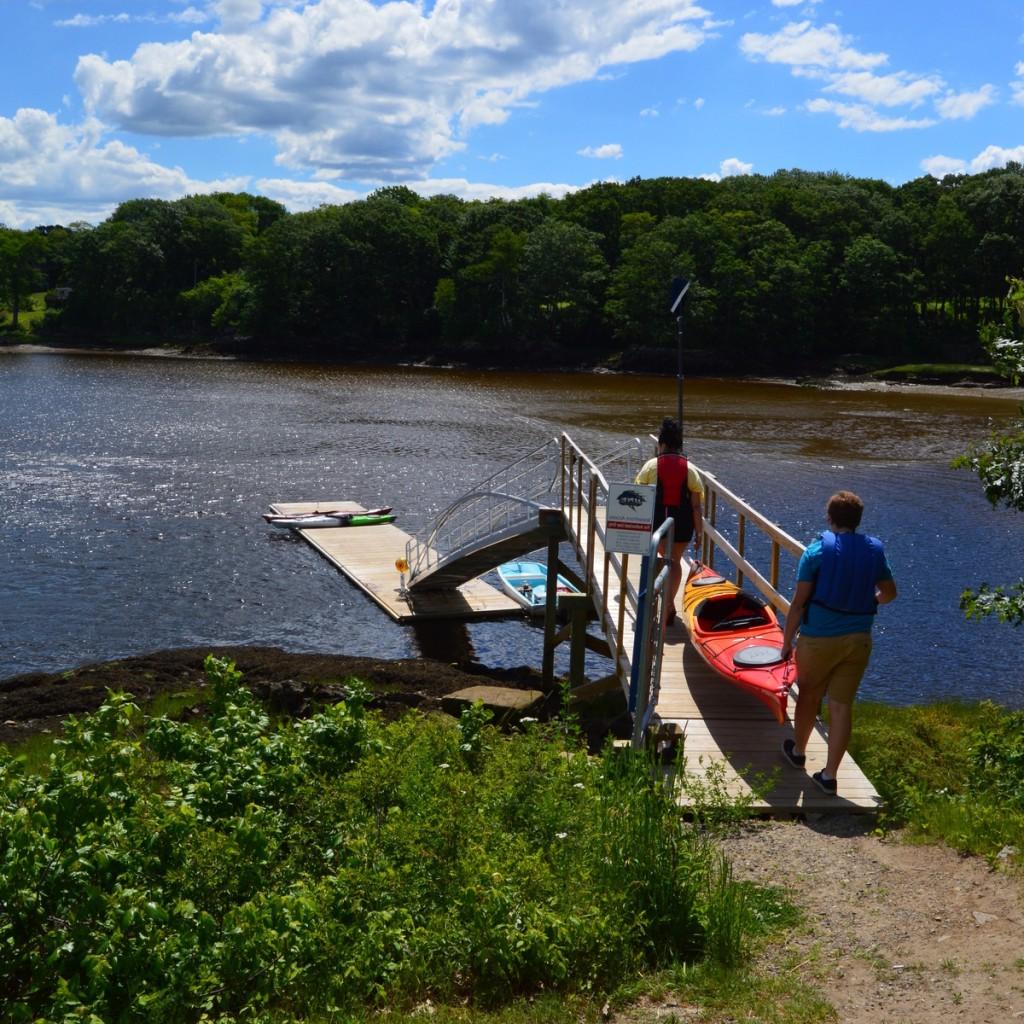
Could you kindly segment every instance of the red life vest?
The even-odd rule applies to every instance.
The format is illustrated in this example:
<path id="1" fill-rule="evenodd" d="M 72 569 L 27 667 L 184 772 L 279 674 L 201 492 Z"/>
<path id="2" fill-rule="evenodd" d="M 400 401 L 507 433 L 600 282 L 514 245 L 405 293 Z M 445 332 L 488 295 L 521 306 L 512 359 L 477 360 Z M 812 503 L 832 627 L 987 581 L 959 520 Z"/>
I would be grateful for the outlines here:
<path id="1" fill-rule="evenodd" d="M 666 518 L 671 517 L 675 520 L 675 534 L 677 538 L 692 533 L 694 527 L 692 506 L 688 484 L 688 461 L 684 456 L 674 453 L 665 453 L 657 457 L 657 485 L 654 527 L 660 526 Z"/>

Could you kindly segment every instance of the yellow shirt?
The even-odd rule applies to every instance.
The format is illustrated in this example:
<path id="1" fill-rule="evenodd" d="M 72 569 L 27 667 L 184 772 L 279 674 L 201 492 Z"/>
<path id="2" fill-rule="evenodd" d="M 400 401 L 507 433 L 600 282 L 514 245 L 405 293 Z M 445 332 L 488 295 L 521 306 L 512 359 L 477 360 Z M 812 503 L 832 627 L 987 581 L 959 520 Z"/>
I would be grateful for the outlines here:
<path id="1" fill-rule="evenodd" d="M 635 477 L 635 483 L 657 485 L 657 456 L 647 461 Z M 703 499 L 704 490 L 698 475 L 688 460 L 687 485 L 689 491 L 698 494 Z"/>

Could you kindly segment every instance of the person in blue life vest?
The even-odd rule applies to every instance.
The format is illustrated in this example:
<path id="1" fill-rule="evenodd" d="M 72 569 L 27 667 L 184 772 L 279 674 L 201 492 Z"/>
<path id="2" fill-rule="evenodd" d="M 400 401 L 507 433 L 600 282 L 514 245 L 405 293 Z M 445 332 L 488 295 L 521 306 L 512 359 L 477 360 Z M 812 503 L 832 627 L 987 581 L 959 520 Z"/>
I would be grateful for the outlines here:
<path id="1" fill-rule="evenodd" d="M 871 631 L 878 605 L 894 601 L 898 592 L 881 540 L 856 532 L 864 511 L 863 501 L 853 492 L 841 491 L 831 496 L 826 507 L 828 529 L 807 547 L 798 564 L 796 589 L 785 624 L 781 657 L 790 658 L 797 630 L 796 663 L 799 690 L 794 716 L 794 737 L 783 741 L 783 756 L 793 767 L 804 768 L 807 747 L 824 695 L 828 695 L 830 721 L 826 767 L 811 777 L 817 786 L 828 795 L 837 793 L 837 773 L 852 733 L 852 706 L 872 650 Z"/>
<path id="2" fill-rule="evenodd" d="M 682 430 L 678 421 L 667 416 L 662 423 L 658 438 L 657 455 L 645 463 L 635 478 L 637 484 L 656 485 L 656 501 L 653 524 L 655 530 L 670 517 L 674 519 L 674 534 L 667 587 L 663 608 L 662 624 L 668 626 L 676 621 L 675 599 L 682 582 L 682 559 L 690 539 L 698 549 L 702 535 L 702 509 L 703 487 L 696 472 L 682 454 Z M 664 558 L 664 549 L 658 552 Z"/>

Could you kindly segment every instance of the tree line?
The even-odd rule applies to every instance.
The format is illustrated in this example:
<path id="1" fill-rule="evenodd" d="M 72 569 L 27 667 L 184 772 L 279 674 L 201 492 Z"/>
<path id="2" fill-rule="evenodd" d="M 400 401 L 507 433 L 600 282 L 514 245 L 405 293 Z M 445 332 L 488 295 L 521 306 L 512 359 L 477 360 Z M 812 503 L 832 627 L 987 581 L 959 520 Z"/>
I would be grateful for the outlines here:
<path id="1" fill-rule="evenodd" d="M 142 338 L 220 344 L 242 354 L 283 358 L 451 359 L 484 364 L 598 364 L 672 371 L 680 335 L 691 371 L 742 367 L 791 370 L 848 359 L 854 363 L 985 360 L 978 331 L 1004 317 L 1007 277 L 1020 274 L 1024 241 L 1024 166 L 1012 164 L 979 175 L 926 176 L 895 187 L 879 180 L 793 170 L 724 179 L 661 178 L 597 184 L 561 198 L 465 201 L 449 194 L 425 198 L 404 187 L 382 188 L 361 201 L 292 214 L 272 200 L 243 193 L 195 195 L 172 201 L 140 198 L 123 203 L 100 225 L 73 224 L 18 231 L 0 228 L 0 302 L 16 325 L 32 293 L 47 290 L 47 311 L 37 331 L 64 340 L 136 343 Z M 669 313 L 669 282 L 680 276 L 693 282 L 680 321 Z"/>

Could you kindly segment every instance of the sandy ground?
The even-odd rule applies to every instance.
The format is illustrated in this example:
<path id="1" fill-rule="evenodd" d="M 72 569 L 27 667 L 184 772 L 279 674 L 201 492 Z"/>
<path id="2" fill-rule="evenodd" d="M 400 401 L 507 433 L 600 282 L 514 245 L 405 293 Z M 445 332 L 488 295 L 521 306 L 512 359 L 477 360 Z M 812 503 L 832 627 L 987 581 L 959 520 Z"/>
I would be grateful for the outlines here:
<path id="1" fill-rule="evenodd" d="M 937 1024 L 942 1021 L 1000 1024 L 1024 1019 L 1024 878 L 1004 868 L 993 869 L 981 858 L 963 857 L 945 847 L 908 845 L 899 835 L 881 839 L 872 834 L 873 819 L 861 816 L 819 816 L 806 821 L 754 823 L 725 842 L 738 877 L 782 885 L 805 914 L 804 922 L 789 937 L 786 949 L 767 952 L 763 966 L 772 972 L 793 961 L 796 970 L 834 1005 L 841 1024 Z"/>

